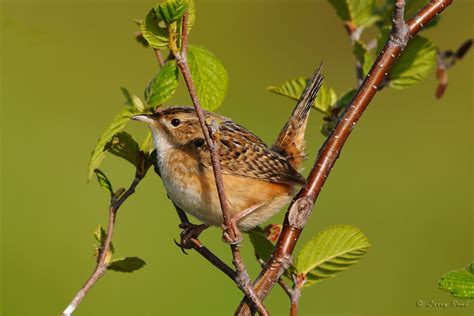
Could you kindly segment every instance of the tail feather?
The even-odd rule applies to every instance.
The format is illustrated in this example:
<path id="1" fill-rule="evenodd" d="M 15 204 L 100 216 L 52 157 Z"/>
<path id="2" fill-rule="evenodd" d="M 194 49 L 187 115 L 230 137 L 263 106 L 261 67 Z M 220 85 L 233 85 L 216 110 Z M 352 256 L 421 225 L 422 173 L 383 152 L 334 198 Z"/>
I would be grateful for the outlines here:
<path id="1" fill-rule="evenodd" d="M 281 131 L 272 148 L 275 151 L 281 154 L 287 158 L 291 166 L 297 170 L 301 169 L 303 160 L 305 157 L 305 145 L 304 136 L 309 112 L 316 98 L 318 92 L 323 82 L 322 65 L 314 72 L 312 77 L 308 82 L 300 98 L 289 119 Z"/>

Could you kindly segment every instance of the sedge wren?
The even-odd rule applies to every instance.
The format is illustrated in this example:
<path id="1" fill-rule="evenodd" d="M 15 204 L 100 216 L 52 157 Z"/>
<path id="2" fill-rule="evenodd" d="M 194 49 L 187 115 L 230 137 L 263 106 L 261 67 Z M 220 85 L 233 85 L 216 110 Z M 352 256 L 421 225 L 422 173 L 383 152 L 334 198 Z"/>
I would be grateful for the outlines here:
<path id="1" fill-rule="evenodd" d="M 306 184 L 301 172 L 305 145 L 304 136 L 309 112 L 323 79 L 320 67 L 313 75 L 291 115 L 271 148 L 266 145 L 261 139 L 248 130 L 223 116 L 205 111 L 205 119 L 214 119 L 218 124 L 218 144 L 223 181 L 233 222 L 242 230 L 248 230 L 265 221 L 287 203 L 293 195 L 294 187 Z M 157 152 L 158 169 L 167 192 L 172 201 L 183 210 L 195 216 L 207 225 L 223 225 L 223 218 L 212 168 L 210 154 L 205 141 L 201 127 L 193 107 L 175 106 L 158 109 L 155 113 L 149 115 L 143 114 L 134 116 L 133 119 L 147 123 L 150 127 Z"/>

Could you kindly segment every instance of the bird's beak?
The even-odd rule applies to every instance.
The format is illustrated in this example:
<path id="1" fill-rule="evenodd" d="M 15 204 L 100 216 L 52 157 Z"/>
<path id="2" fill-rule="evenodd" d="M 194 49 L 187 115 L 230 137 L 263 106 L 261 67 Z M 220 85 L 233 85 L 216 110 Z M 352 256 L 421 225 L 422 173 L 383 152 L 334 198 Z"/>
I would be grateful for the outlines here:
<path id="1" fill-rule="evenodd" d="M 139 114 L 141 115 L 136 115 L 131 117 L 131 119 L 142 122 L 149 124 L 151 124 L 155 121 L 153 119 L 150 115 L 144 114 Z"/>

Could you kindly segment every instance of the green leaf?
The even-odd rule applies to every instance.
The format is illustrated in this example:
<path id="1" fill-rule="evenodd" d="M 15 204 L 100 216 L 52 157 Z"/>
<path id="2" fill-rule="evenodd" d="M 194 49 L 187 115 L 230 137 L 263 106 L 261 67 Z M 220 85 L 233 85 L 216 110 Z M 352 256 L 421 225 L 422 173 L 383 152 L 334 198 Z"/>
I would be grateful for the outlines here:
<path id="1" fill-rule="evenodd" d="M 95 148 L 92 153 L 89 161 L 88 170 L 88 180 L 90 180 L 94 173 L 94 169 L 98 168 L 105 157 L 104 147 L 111 140 L 114 135 L 122 130 L 130 120 L 130 117 L 141 112 L 134 108 L 127 108 L 118 114 L 106 129 L 100 137 L 96 144 Z"/>
<path id="2" fill-rule="evenodd" d="M 220 107 L 226 94 L 228 82 L 228 74 L 221 62 L 210 52 L 204 48 L 190 45 L 188 49 L 188 62 L 193 81 L 196 87 L 197 94 L 200 100 L 202 107 L 206 110 L 212 111 Z"/>
<path id="3" fill-rule="evenodd" d="M 394 64 L 390 73 L 390 87 L 400 89 L 411 86 L 426 78 L 430 73 L 436 62 L 436 45 L 430 40 L 417 35 L 410 41 L 399 60 Z"/>
<path id="4" fill-rule="evenodd" d="M 436 62 L 436 45 L 430 40 L 418 35 L 409 41 L 407 46 L 395 62 L 389 74 L 390 81 L 389 86 L 393 88 L 400 89 L 412 86 L 424 79 L 429 75 Z M 378 42 L 378 51 L 381 51 L 388 37 L 390 31 L 389 28 L 384 28 Z"/>
<path id="5" fill-rule="evenodd" d="M 152 106 L 157 106 L 165 102 L 173 96 L 178 86 L 178 79 L 179 71 L 175 60 L 168 60 L 164 65 L 157 74 L 150 82 L 146 88 L 145 93 L 145 99 L 148 104 Z"/>
<path id="6" fill-rule="evenodd" d="M 144 21 L 140 21 L 138 24 L 143 37 L 152 48 L 159 49 L 168 48 L 169 42 L 169 32 L 168 27 L 163 15 L 164 14 L 172 20 L 172 16 L 165 12 L 162 15 L 160 8 L 155 8 L 149 11 Z M 174 4 L 171 4 L 171 10 L 175 12 L 177 17 L 178 15 L 180 19 L 185 12 L 183 10 L 181 14 L 182 4 L 177 2 L 188 2 L 188 35 L 195 22 L 195 4 L 194 0 L 189 0 L 187 1 L 173 1 L 177 6 L 177 11 L 173 8 Z M 168 10 L 165 2 L 161 4 L 157 5 L 157 7 L 162 6 L 163 10 Z"/>
<path id="7" fill-rule="evenodd" d="M 159 19 L 156 15 L 154 10 L 152 8 L 149 12 L 145 18 L 139 25 L 140 30 L 143 36 L 151 47 L 157 49 L 167 48 L 169 43 L 168 34 L 168 29 L 165 23 Z"/>
<path id="8" fill-rule="evenodd" d="M 140 147 L 140 150 L 145 153 L 148 154 L 152 152 L 155 148 L 153 141 L 153 137 L 151 131 L 148 131 L 147 135 L 144 140 Z"/>
<path id="9" fill-rule="evenodd" d="M 128 161 L 137 167 L 140 167 L 142 158 L 142 154 L 137 143 L 129 133 L 123 132 L 119 132 L 113 136 L 111 140 L 105 145 L 104 150 L 105 150 L 115 155 Z"/>
<path id="10" fill-rule="evenodd" d="M 100 225 L 97 225 L 94 231 L 94 236 L 97 241 L 98 242 L 99 242 L 100 247 L 102 247 L 104 242 L 105 242 L 106 236 L 106 232 L 104 228 Z M 111 241 L 109 249 L 112 255 L 114 252 L 114 247 Z"/>
<path id="11" fill-rule="evenodd" d="M 290 80 L 289 80 L 277 86 L 270 86 L 267 88 L 270 92 L 284 96 L 288 97 L 294 100 L 299 100 L 300 96 L 301 96 L 308 81 L 308 79 L 302 77 L 294 79 Z"/>
<path id="12" fill-rule="evenodd" d="M 335 92 L 332 88 L 326 88 L 324 84 L 321 87 L 314 104 L 313 107 L 321 112 L 325 114 L 330 114 L 331 112 L 331 108 L 337 101 L 337 96 Z"/>
<path id="13" fill-rule="evenodd" d="M 303 273 L 308 279 L 307 286 L 335 276 L 336 273 L 347 269 L 358 261 L 367 251 L 370 246 L 367 239 L 359 229 L 349 225 L 335 225 L 327 228 L 322 231 L 316 236 L 305 244 L 299 253 L 294 264 L 298 274 Z"/>
<path id="14" fill-rule="evenodd" d="M 140 258 L 136 257 L 127 257 L 123 258 L 117 259 L 111 261 L 107 267 L 108 270 L 111 270 L 119 272 L 125 272 L 130 273 L 140 269 L 146 264 L 145 261 Z"/>
<path id="15" fill-rule="evenodd" d="M 196 18 L 196 10 L 195 1 L 193 0 L 189 0 L 188 13 L 188 35 L 191 30 L 195 22 Z"/>
<path id="16" fill-rule="evenodd" d="M 379 18 L 375 13 L 375 0 L 328 0 L 331 5 L 335 8 L 338 15 L 343 21 L 350 21 L 356 26 L 362 26 L 367 27 L 371 25 L 376 22 Z"/>
<path id="17" fill-rule="evenodd" d="M 184 0 L 166 0 L 165 2 L 157 4 L 153 9 L 158 19 L 165 22 L 168 25 L 176 21 L 181 18 L 188 7 L 190 1 Z"/>
<path id="18" fill-rule="evenodd" d="M 450 292 L 454 297 L 465 299 L 474 299 L 474 278 L 473 269 L 474 263 L 469 266 L 469 267 L 457 270 L 452 271 L 442 276 L 439 282 L 439 288 L 446 291 Z"/>
<path id="19" fill-rule="evenodd" d="M 274 247 L 274 246 L 263 234 L 263 232 L 255 230 L 253 230 L 249 231 L 248 235 L 249 233 L 250 240 L 254 248 L 255 254 L 258 258 L 267 261 L 270 257 L 273 251 Z"/>
<path id="20" fill-rule="evenodd" d="M 125 98 L 126 99 L 125 104 L 135 108 L 140 111 L 145 111 L 145 106 L 140 98 L 135 95 L 132 94 L 125 88 L 122 87 L 120 88 Z"/>
<path id="21" fill-rule="evenodd" d="M 112 195 L 113 197 L 114 193 L 111 182 L 109 181 L 107 177 L 102 171 L 98 169 L 94 169 L 94 173 L 96 174 L 98 182 L 106 191 L 110 193 L 111 197 Z"/>
<path id="22" fill-rule="evenodd" d="M 289 80 L 277 86 L 268 86 L 268 91 L 284 96 L 288 97 L 294 100 L 299 100 L 300 96 L 301 96 L 308 81 L 309 80 L 305 78 L 302 77 L 290 80 Z M 313 107 L 323 113 L 328 114 L 331 106 L 337 101 L 337 96 L 335 92 L 332 88 L 327 89 L 324 84 L 321 87 L 314 104 L 313 103 Z"/>
<path id="23" fill-rule="evenodd" d="M 353 52 L 357 59 L 360 63 L 362 67 L 363 76 L 365 77 L 368 73 L 373 63 L 373 58 L 368 51 L 366 47 L 362 42 L 358 41 L 354 42 L 354 48 Z"/>

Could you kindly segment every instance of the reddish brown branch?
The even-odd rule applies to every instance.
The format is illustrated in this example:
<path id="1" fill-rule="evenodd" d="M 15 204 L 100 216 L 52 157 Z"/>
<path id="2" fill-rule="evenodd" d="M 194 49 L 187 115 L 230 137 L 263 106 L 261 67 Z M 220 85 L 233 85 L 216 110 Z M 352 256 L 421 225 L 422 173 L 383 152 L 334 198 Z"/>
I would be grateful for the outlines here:
<path id="1" fill-rule="evenodd" d="M 390 71 L 392 65 L 405 46 L 408 40 L 412 37 L 448 6 L 453 0 L 432 0 L 405 24 L 403 18 L 404 0 L 397 0 L 393 16 L 393 24 L 390 37 L 374 63 L 369 73 L 353 98 L 345 113 L 330 136 L 323 145 L 319 153 L 316 161 L 307 179 L 307 184 L 295 197 L 286 214 L 281 234 L 271 257 L 263 270 L 258 277 L 255 284 L 255 291 L 259 298 L 263 300 L 291 262 L 291 256 L 301 233 L 307 221 L 313 206 L 331 170 L 352 130 L 376 93 L 379 86 Z M 251 310 L 245 298 L 239 306 L 236 315 L 251 315 Z"/>
<path id="2" fill-rule="evenodd" d="M 109 215 L 106 236 L 105 240 L 99 251 L 99 256 L 95 267 L 91 275 L 64 311 L 63 310 L 62 316 L 70 316 L 81 302 L 95 283 L 106 273 L 108 264 L 107 259 L 107 255 L 109 251 L 115 224 L 115 220 L 119 209 L 125 200 L 135 192 L 135 188 L 143 178 L 144 174 L 137 172 L 133 181 L 129 188 L 116 200 L 112 200 L 109 209 Z"/>
<path id="3" fill-rule="evenodd" d="M 206 123 L 204 112 L 201 106 L 191 74 L 187 59 L 188 25 L 187 27 L 188 17 L 188 11 L 183 15 L 181 33 L 181 51 L 177 51 L 175 43 L 170 43 L 170 49 L 184 78 L 203 132 L 206 143 L 210 153 L 213 171 L 224 222 L 224 235 L 228 236 L 231 241 L 238 241 L 240 234 L 237 229 L 236 225 L 232 225 L 228 202 L 225 193 L 221 169 L 218 147 L 218 142 L 214 141 L 213 136 L 218 136 L 218 128 L 215 122 L 210 122 Z M 261 315 L 269 315 L 265 307 L 258 298 L 253 289 L 253 287 L 240 253 L 239 247 L 235 242 L 230 245 L 233 257 L 233 263 L 236 269 L 236 280 L 239 287 L 256 307 Z"/>

